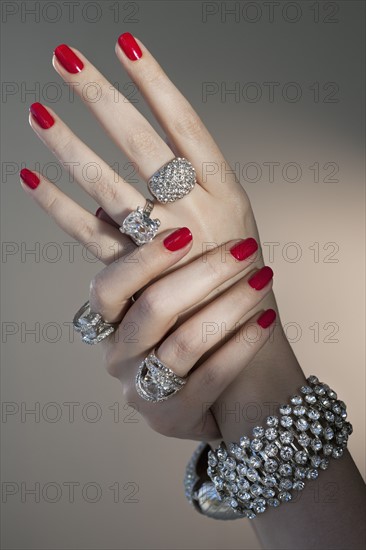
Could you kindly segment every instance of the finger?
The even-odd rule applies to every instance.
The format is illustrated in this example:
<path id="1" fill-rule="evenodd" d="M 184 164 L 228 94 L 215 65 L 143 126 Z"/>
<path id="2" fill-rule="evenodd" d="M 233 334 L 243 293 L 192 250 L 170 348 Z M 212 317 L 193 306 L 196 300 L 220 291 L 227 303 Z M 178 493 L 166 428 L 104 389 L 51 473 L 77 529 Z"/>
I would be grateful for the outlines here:
<path id="1" fill-rule="evenodd" d="M 174 325 L 181 314 L 207 297 L 223 283 L 247 269 L 256 258 L 257 243 L 254 239 L 250 238 L 239 241 L 230 241 L 210 251 L 153 283 L 145 290 L 127 312 L 122 323 L 116 333 L 116 341 L 112 343 L 113 348 L 109 353 L 109 360 L 113 368 L 113 364 L 119 365 L 119 359 L 122 355 L 126 360 L 146 352 L 146 349 L 153 349 Z M 123 329 L 130 324 L 138 328 L 139 337 L 137 342 L 127 345 L 123 336 Z M 106 286 L 114 297 L 118 291 L 115 285 L 111 285 L 109 281 Z M 120 269 L 118 280 L 125 279 Z"/>
<path id="2" fill-rule="evenodd" d="M 172 369 L 178 376 L 184 377 L 205 353 L 209 352 L 216 345 L 222 343 L 227 336 L 237 330 L 239 321 L 257 305 L 272 288 L 273 270 L 269 267 L 265 266 L 251 275 L 241 279 L 219 297 L 182 324 L 171 334 L 167 337 L 155 352 L 156 356 L 168 367 Z"/>
<path id="3" fill-rule="evenodd" d="M 95 215 L 98 219 L 102 220 L 116 228 L 119 229 L 119 224 L 112 219 L 102 208 L 103 207 L 99 207 L 95 213 Z"/>
<path id="4" fill-rule="evenodd" d="M 218 195 L 223 195 L 223 181 L 225 193 L 241 188 L 214 140 L 195 111 L 186 99 L 169 79 L 161 67 L 141 41 L 135 38 L 129 33 L 124 33 L 118 39 L 115 49 L 118 58 L 132 79 L 137 85 L 157 120 L 169 139 L 181 156 L 185 157 L 192 163 L 196 170 L 199 182 L 206 190 Z M 221 175 L 225 173 L 225 181 Z"/>
<path id="5" fill-rule="evenodd" d="M 49 149 L 54 153 L 64 167 L 70 171 L 71 175 L 86 192 L 107 211 L 112 218 L 121 223 L 126 216 L 139 205 L 143 206 L 145 201 L 143 196 L 123 179 L 94 152 L 73 133 L 70 129 L 56 114 L 52 109 L 46 108 L 39 103 L 34 103 L 30 109 L 29 121 L 32 128 Z"/>
<path id="6" fill-rule="evenodd" d="M 116 229 L 87 211 L 72 200 L 47 179 L 37 172 L 23 169 L 20 174 L 22 187 L 27 193 L 47 214 L 51 216 L 58 226 L 88 249 L 88 252 L 107 264 L 113 261 L 121 254 L 131 252 L 132 241 L 124 236 Z"/>
<path id="7" fill-rule="evenodd" d="M 275 327 L 276 312 L 270 309 L 258 313 L 240 327 L 239 331 L 225 344 L 220 348 L 194 371 L 190 375 L 186 384 L 179 394 L 180 399 L 184 401 L 186 410 L 193 410 L 201 427 L 196 431 L 204 433 L 207 414 L 210 408 L 227 387 L 232 384 L 268 340 Z"/>
<path id="8" fill-rule="evenodd" d="M 90 288 L 90 305 L 92 310 L 101 314 L 105 321 L 115 323 L 120 319 L 128 305 L 132 295 L 151 280 L 176 263 L 189 252 L 192 244 L 192 235 L 188 228 L 183 227 L 171 232 L 165 232 L 159 235 L 152 241 L 142 246 L 136 248 L 134 252 L 120 258 L 115 262 L 101 271 L 92 281 Z"/>
<path id="9" fill-rule="evenodd" d="M 93 66 L 81 52 L 65 45 L 59 45 L 55 50 L 53 60 L 54 67 L 63 79 L 70 84 L 96 117 L 107 133 L 130 159 L 137 164 L 139 172 L 146 181 L 163 165 L 175 156 L 168 146 L 140 112 Z"/>

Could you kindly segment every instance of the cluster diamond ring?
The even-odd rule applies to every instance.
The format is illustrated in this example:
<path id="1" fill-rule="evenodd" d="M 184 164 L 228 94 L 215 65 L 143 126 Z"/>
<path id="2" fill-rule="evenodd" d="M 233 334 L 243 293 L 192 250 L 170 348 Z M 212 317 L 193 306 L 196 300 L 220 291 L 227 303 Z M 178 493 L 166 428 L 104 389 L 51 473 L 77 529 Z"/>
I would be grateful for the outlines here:
<path id="1" fill-rule="evenodd" d="M 181 377 L 175 374 L 170 368 L 166 366 L 156 357 L 155 353 L 150 353 L 140 365 L 135 379 L 136 389 L 140 397 L 149 402 L 158 402 L 166 400 L 181 390 L 187 381 L 187 377 Z"/>

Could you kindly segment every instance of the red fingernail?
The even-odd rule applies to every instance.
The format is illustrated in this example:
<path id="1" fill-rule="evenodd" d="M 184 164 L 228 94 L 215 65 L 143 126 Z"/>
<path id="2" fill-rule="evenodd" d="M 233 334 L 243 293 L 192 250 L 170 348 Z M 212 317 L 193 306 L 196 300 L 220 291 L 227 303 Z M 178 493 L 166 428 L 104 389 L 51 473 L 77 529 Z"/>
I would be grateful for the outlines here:
<path id="1" fill-rule="evenodd" d="M 182 248 L 188 244 L 192 239 L 192 235 L 190 231 L 186 226 L 175 231 L 164 239 L 163 243 L 166 249 L 170 251 L 176 251 Z"/>
<path id="2" fill-rule="evenodd" d="M 28 187 L 32 189 L 36 189 L 40 182 L 40 180 L 37 175 L 33 172 L 26 168 L 25 168 L 20 171 L 20 176 L 22 180 Z"/>
<path id="3" fill-rule="evenodd" d="M 252 255 L 258 249 L 258 245 L 255 239 L 251 238 L 248 238 L 241 241 L 232 247 L 230 251 L 234 258 L 240 261 L 242 261 Z"/>
<path id="4" fill-rule="evenodd" d="M 54 119 L 45 107 L 40 103 L 33 103 L 30 107 L 30 111 L 33 116 L 41 128 L 46 129 L 52 127 L 55 121 Z"/>
<path id="5" fill-rule="evenodd" d="M 261 290 L 262 289 L 269 283 L 273 276 L 273 272 L 271 268 L 267 266 L 264 266 L 249 279 L 248 282 L 251 287 L 257 290 Z"/>
<path id="6" fill-rule="evenodd" d="M 118 41 L 119 45 L 125 54 L 130 60 L 134 61 L 140 59 L 142 56 L 142 52 L 134 37 L 130 33 L 126 32 L 119 36 Z"/>
<path id="7" fill-rule="evenodd" d="M 79 72 L 83 69 L 84 65 L 77 55 L 65 44 L 60 44 L 62 45 L 57 46 L 54 52 L 57 59 L 64 68 L 64 69 L 70 73 L 75 74 Z"/>
<path id="8" fill-rule="evenodd" d="M 267 328 L 273 323 L 276 318 L 276 312 L 272 309 L 267 309 L 257 320 L 258 325 L 265 329 L 266 328 Z"/>
<path id="9" fill-rule="evenodd" d="M 100 217 L 99 216 L 103 209 L 101 208 L 103 207 L 100 207 L 96 210 L 95 215 L 96 217 Z"/>

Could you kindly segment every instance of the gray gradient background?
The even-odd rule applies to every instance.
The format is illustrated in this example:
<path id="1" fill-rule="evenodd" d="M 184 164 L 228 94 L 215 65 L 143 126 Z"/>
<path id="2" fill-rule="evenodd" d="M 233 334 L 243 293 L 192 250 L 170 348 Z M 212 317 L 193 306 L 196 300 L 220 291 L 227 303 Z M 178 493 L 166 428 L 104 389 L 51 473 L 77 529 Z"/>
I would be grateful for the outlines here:
<path id="1" fill-rule="evenodd" d="M 113 52 L 119 33 L 129 30 L 143 41 L 195 107 L 229 159 L 234 163 L 297 162 L 302 168 L 302 176 L 297 183 L 286 182 L 278 172 L 272 184 L 265 175 L 256 183 L 242 180 L 253 204 L 263 242 L 279 242 L 272 261 L 264 247 L 266 262 L 275 269 L 275 290 L 284 323 L 289 323 L 293 347 L 306 374 L 316 373 L 337 390 L 348 405 L 355 431 L 349 443 L 352 455 L 364 475 L 364 261 L 364 204 L 363 47 L 364 2 L 336 2 L 338 23 L 323 22 L 330 10 L 320 1 L 320 22 L 315 23 L 307 1 L 295 3 L 303 10 L 299 22 L 288 23 L 278 10 L 272 23 L 266 10 L 258 22 L 250 23 L 243 16 L 237 23 L 231 15 L 223 22 L 219 14 L 202 21 L 202 2 L 138 2 L 137 23 L 122 20 L 129 13 L 122 2 L 119 22 L 114 22 L 109 2 L 98 2 L 103 15 L 95 25 L 79 15 L 85 2 L 79 2 L 74 22 L 69 22 L 64 7 L 60 21 L 53 24 L 43 17 L 37 24 L 32 16 L 10 15 L 2 26 L 2 79 L 17 86 L 56 82 L 63 95 L 55 102 L 31 92 L 26 98 L 17 92 L 2 99 L 2 241 L 46 249 L 48 242 L 58 243 L 63 253 L 58 261 L 22 259 L 19 252 L 3 259 L 2 322 L 19 324 L 19 333 L 2 339 L 2 401 L 30 407 L 55 402 L 62 408 L 62 418 L 56 423 L 27 416 L 24 423 L 18 414 L 2 418 L 2 480 L 32 487 L 38 481 L 43 489 L 51 481 L 64 488 L 60 501 L 52 504 L 42 497 L 38 504 L 31 495 L 23 503 L 18 492 L 3 504 L 2 547 L 8 549 L 259 548 L 248 522 L 216 522 L 197 514 L 186 502 L 182 487 L 183 469 L 197 443 L 165 438 L 151 431 L 140 417 L 123 408 L 119 383 L 107 375 L 100 363 L 100 350 L 70 339 L 66 325 L 86 295 L 90 278 L 103 266 L 83 260 L 80 246 L 76 249 L 74 262 L 70 262 L 65 243 L 71 241 L 23 192 L 16 172 L 25 164 L 30 168 L 55 161 L 28 126 L 28 105 L 36 100 L 51 105 L 72 129 L 111 164 L 125 160 L 80 101 L 69 102 L 65 86 L 50 64 L 53 48 L 62 41 L 78 48 L 113 82 L 128 83 Z M 277 92 L 273 103 L 264 98 L 255 103 L 213 96 L 202 102 L 202 82 L 238 83 L 273 81 L 298 83 L 303 91 L 302 100 L 290 104 Z M 330 103 L 314 101 L 309 87 L 314 81 L 339 83 L 338 102 Z M 39 321 L 41 329 L 54 322 L 63 330 L 57 342 L 51 328 L 37 343 L 32 335 L 21 336 L 20 322 L 29 328 Z M 338 182 L 325 182 L 323 168 L 317 184 L 309 167 L 316 162 L 339 164 Z M 93 211 L 97 206 L 63 174 L 56 184 Z M 103 493 L 98 503 L 91 503 L 82 498 L 81 487 L 90 481 L 99 484 Z M 82 418 L 81 407 L 89 402 L 98 402 L 103 417 L 95 424 Z M 137 502 L 122 502 L 130 490 L 122 487 L 129 482 L 138 483 Z M 69 423 L 64 402 L 78 402 L 74 423 Z M 79 482 L 74 503 L 70 503 L 64 482 Z M 109 486 L 119 481 L 121 488 L 121 501 L 115 504 Z M 336 243 L 335 262 L 324 261 L 333 248 L 324 249 L 325 243 Z M 326 497 L 320 481 L 314 495 L 314 505 Z M 290 261 L 295 249 L 286 245 L 294 241 L 302 255 L 297 262 Z M 120 421 L 114 423 L 111 405 L 120 402 Z M 337 342 L 326 341 L 332 326 L 338 324 Z M 320 259 L 314 262 L 312 243 L 319 243 Z M 314 341 L 313 323 L 320 323 L 319 342 Z M 135 106 L 149 115 L 140 98 Z"/>

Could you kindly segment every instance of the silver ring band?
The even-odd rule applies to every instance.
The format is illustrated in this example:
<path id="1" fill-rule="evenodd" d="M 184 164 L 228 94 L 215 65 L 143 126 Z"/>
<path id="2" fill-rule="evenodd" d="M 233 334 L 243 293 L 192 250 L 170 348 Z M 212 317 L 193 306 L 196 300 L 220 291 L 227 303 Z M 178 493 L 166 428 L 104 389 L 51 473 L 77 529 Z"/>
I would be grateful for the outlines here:
<path id="1" fill-rule="evenodd" d="M 174 373 L 171 369 L 167 367 L 156 357 L 155 353 L 150 353 L 140 365 L 135 379 L 136 389 L 140 397 L 149 402 L 158 402 L 166 400 L 181 390 L 187 381 L 187 377 L 180 377 Z"/>
<path id="2" fill-rule="evenodd" d="M 73 321 L 73 327 L 75 331 L 80 333 L 82 341 L 88 344 L 96 344 L 114 332 L 119 324 L 109 323 L 103 320 L 100 314 L 91 311 L 89 301 L 87 301 L 78 311 L 75 315 Z"/>

